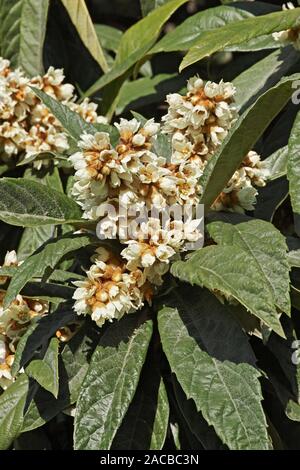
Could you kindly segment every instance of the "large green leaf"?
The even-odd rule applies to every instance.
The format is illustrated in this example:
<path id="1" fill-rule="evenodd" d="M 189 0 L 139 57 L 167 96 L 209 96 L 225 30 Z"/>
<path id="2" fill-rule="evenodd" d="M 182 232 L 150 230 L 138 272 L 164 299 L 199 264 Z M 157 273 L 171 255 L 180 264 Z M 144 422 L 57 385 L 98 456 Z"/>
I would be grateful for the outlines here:
<path id="1" fill-rule="evenodd" d="M 290 282 L 289 273 L 289 264 L 287 258 L 287 247 L 285 238 L 271 223 L 261 220 L 254 219 L 246 222 L 233 225 L 229 223 L 220 222 L 214 222 L 208 225 L 208 230 L 213 239 L 220 245 L 231 246 L 233 251 L 236 245 L 246 251 L 256 264 L 257 269 L 264 281 L 265 288 L 270 290 L 270 295 L 275 305 L 284 312 L 290 315 L 290 305 L 289 286 Z"/>
<path id="2" fill-rule="evenodd" d="M 59 343 L 58 338 L 51 338 L 49 345 L 43 359 L 36 359 L 30 362 L 26 369 L 26 374 L 30 377 L 34 378 L 42 387 L 52 393 L 55 398 L 57 398 L 59 389 L 58 363 Z"/>
<path id="3" fill-rule="evenodd" d="M 300 111 L 296 117 L 290 136 L 288 144 L 288 159 L 287 174 L 289 182 L 289 190 L 293 211 L 296 214 L 300 215 Z"/>
<path id="4" fill-rule="evenodd" d="M 256 102 L 240 117 L 227 136 L 220 148 L 209 161 L 204 171 L 202 178 L 202 183 L 204 187 L 204 193 L 202 197 L 201 202 L 210 206 L 226 185 L 234 172 L 274 118 L 278 114 L 288 101 L 293 92 L 292 86 L 294 81 L 299 79 L 299 74 L 295 74 L 288 77 L 284 77 L 277 85 L 271 88 L 258 98 Z"/>
<path id="5" fill-rule="evenodd" d="M 222 321 L 222 327 L 217 320 L 213 303 L 207 304 L 205 298 L 193 296 L 181 297 L 178 290 L 174 294 L 175 307 L 166 306 L 160 310 L 158 317 L 159 329 L 163 348 L 171 367 L 188 398 L 192 398 L 208 423 L 213 426 L 220 439 L 232 450 L 266 450 L 270 448 L 270 443 L 268 438 L 266 421 L 261 404 L 262 396 L 259 380 L 260 372 L 254 367 L 243 360 L 240 354 L 243 350 L 247 356 L 249 347 L 247 339 L 237 345 L 237 339 L 233 333 L 231 321 L 227 318 L 228 322 Z"/>
<path id="6" fill-rule="evenodd" d="M 144 366 L 135 396 L 130 406 L 114 439 L 112 446 L 112 450 L 159 450 L 163 448 L 166 436 L 169 418 L 169 405 L 166 391 L 159 369 L 153 362 L 154 352 L 150 349 L 147 360 Z"/>
<path id="7" fill-rule="evenodd" d="M 21 66 L 26 73 L 31 76 L 43 73 L 43 47 L 46 29 L 49 0 L 0 0 L 0 55 L 10 60 L 13 67 Z"/>
<path id="8" fill-rule="evenodd" d="M 29 380 L 26 374 L 22 374 L 0 397 L 0 449 L 3 450 L 8 448 L 21 431 L 23 420 L 23 415 L 29 384 Z"/>
<path id="9" fill-rule="evenodd" d="M 264 275 L 258 271 L 256 262 L 248 252 L 238 246 L 208 246 L 197 251 L 186 261 L 176 261 L 171 268 L 172 274 L 182 280 L 197 285 L 206 287 L 211 290 L 216 290 L 233 297 L 239 302 L 248 310 L 263 321 L 266 325 L 282 336 L 284 335 L 273 299 L 271 295 L 269 286 L 266 282 Z"/>
<path id="10" fill-rule="evenodd" d="M 9 224 L 18 226 L 29 227 L 33 227 L 41 225 L 62 224 L 78 221 L 81 219 L 81 211 L 76 203 L 71 199 L 57 191 L 42 184 L 32 181 L 20 178 L 2 178 L 0 181 L 0 219 Z"/>
<path id="11" fill-rule="evenodd" d="M 101 46 L 101 42 L 99 37 L 97 36 L 93 23 L 86 5 L 85 0 L 61 0 L 69 15 L 71 20 L 75 27 L 82 41 L 85 46 L 104 72 L 108 72 L 109 68 L 107 63 Z"/>
<path id="12" fill-rule="evenodd" d="M 182 50 L 187 50 L 194 45 L 203 34 L 207 31 L 214 30 L 218 28 L 223 27 L 228 24 L 243 20 L 253 16 L 248 12 L 244 10 L 227 6 L 219 6 L 214 8 L 210 8 L 199 12 L 188 18 L 178 26 L 174 30 L 167 34 L 151 49 L 150 53 L 167 52 Z"/>
<path id="13" fill-rule="evenodd" d="M 86 93 L 86 95 L 92 95 L 107 85 L 127 73 L 129 69 L 143 58 L 152 46 L 158 36 L 163 25 L 169 18 L 186 0 L 170 0 L 169 2 L 156 9 L 140 21 L 136 23 L 123 34 L 118 50 L 113 68 L 106 74 L 101 77 Z"/>
<path id="14" fill-rule="evenodd" d="M 70 234 L 50 241 L 43 247 L 24 261 L 18 268 L 12 278 L 7 291 L 4 301 L 4 306 L 5 308 L 10 304 L 25 285 L 32 277 L 42 277 L 49 268 L 53 269 L 64 256 L 81 248 L 86 246 L 91 243 L 91 237 L 88 235 L 74 235 Z"/>
<path id="15" fill-rule="evenodd" d="M 252 104 L 260 95 L 278 82 L 299 60 L 299 54 L 293 47 L 289 47 L 284 49 L 285 50 L 280 49 L 268 55 L 268 56 L 257 62 L 252 66 L 248 68 L 232 81 L 236 88 L 235 101 L 239 108 Z"/>
<path id="16" fill-rule="evenodd" d="M 220 50 L 224 50 L 227 46 L 235 45 L 259 36 L 277 31 L 285 30 L 295 25 L 300 15 L 300 7 L 295 9 L 272 13 L 258 17 L 245 19 L 222 27 L 214 30 L 203 33 L 197 43 L 192 47 L 184 58 L 180 66 L 180 71 L 198 61 Z"/>
<path id="17" fill-rule="evenodd" d="M 75 449 L 94 450 L 109 449 L 119 427 L 132 400 L 137 387 L 141 371 L 146 355 L 152 332 L 152 321 L 146 321 L 140 323 L 140 315 L 130 315 L 110 326 L 102 337 L 92 357 L 90 366 L 81 388 L 76 408 L 74 441 Z"/>

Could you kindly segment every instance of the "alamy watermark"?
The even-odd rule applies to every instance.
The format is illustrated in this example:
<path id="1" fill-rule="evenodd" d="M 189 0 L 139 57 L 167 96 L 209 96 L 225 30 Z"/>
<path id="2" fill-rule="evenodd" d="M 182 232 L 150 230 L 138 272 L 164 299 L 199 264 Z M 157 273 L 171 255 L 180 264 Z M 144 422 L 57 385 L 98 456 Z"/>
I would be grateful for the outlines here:
<path id="1" fill-rule="evenodd" d="M 146 241 L 151 237 L 155 236 L 155 230 L 159 236 L 161 230 L 166 231 L 179 240 L 185 240 L 185 249 L 188 251 L 202 248 L 204 243 L 204 204 L 199 204 L 195 205 L 187 204 L 182 205 L 178 204 L 168 205 L 162 208 L 154 205 L 152 205 L 150 209 L 136 205 L 125 205 L 118 201 L 118 204 L 105 203 L 100 206 L 98 210 L 97 215 L 101 218 L 97 225 L 96 232 L 99 239 L 119 239 L 121 243 L 128 240 Z"/>

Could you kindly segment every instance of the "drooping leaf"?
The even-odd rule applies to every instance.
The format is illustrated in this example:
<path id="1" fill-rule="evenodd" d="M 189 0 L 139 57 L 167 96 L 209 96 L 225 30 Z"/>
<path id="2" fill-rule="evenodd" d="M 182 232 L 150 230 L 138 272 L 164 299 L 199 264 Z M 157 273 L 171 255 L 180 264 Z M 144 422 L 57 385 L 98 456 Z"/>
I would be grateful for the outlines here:
<path id="1" fill-rule="evenodd" d="M 26 369 L 26 374 L 30 377 L 34 378 L 43 388 L 52 393 L 55 398 L 57 398 L 59 389 L 58 363 L 59 343 L 58 338 L 51 338 L 49 345 L 43 359 L 36 359 L 30 362 Z"/>
<path id="2" fill-rule="evenodd" d="M 201 178 L 204 187 L 204 191 L 201 202 L 210 206 L 226 185 L 234 172 L 274 118 L 282 109 L 289 99 L 293 92 L 292 83 L 299 78 L 298 73 L 288 77 L 284 77 L 277 85 L 271 88 L 258 98 L 256 102 L 240 117 L 227 136 L 224 140 L 220 148 L 209 161 Z"/>
<path id="3" fill-rule="evenodd" d="M 262 396 L 259 380 L 260 372 L 250 364 L 242 360 L 236 341 L 237 339 L 232 333 L 230 324 L 224 321 L 222 328 L 214 317 L 215 308 L 208 309 L 206 302 L 201 303 L 201 295 L 197 303 L 195 297 L 181 297 L 177 290 L 173 295 L 177 305 L 173 307 L 166 306 L 159 311 L 158 322 L 163 348 L 171 367 L 182 387 L 188 399 L 193 399 L 198 410 L 202 413 L 208 424 L 213 425 L 216 432 L 223 442 L 232 450 L 270 449 L 270 443 L 268 438 L 266 421 L 261 404 Z M 249 345 L 245 336 L 244 342 L 240 343 L 242 347 L 248 349 Z M 223 347 L 227 348 L 225 353 Z"/>
<path id="4" fill-rule="evenodd" d="M 289 190 L 293 211 L 296 214 L 300 214 L 300 111 L 296 117 L 290 136 L 288 144 L 288 159 L 287 174 L 289 182 Z"/>
<path id="5" fill-rule="evenodd" d="M 135 24 L 124 33 L 120 42 L 114 65 L 110 71 L 99 79 L 86 93 L 87 97 L 91 95 L 102 89 L 102 88 L 127 73 L 129 69 L 146 55 L 158 36 L 163 25 L 169 18 L 182 4 L 186 3 L 187 0 L 170 0 L 169 2 L 156 9 L 144 18 Z"/>
<path id="6" fill-rule="evenodd" d="M 208 225 L 208 230 L 213 239 L 220 245 L 231 246 L 234 252 L 235 245 L 246 251 L 252 258 L 256 264 L 258 270 L 264 280 L 265 289 L 269 288 L 271 297 L 275 305 L 284 312 L 290 315 L 290 307 L 289 286 L 290 282 L 289 273 L 289 264 L 287 258 L 287 247 L 285 238 L 271 223 L 256 219 L 242 223 L 233 225 L 228 223 L 220 222 L 214 222 Z"/>
<path id="7" fill-rule="evenodd" d="M 258 17 L 245 19 L 222 27 L 214 30 L 203 33 L 197 43 L 192 47 L 184 58 L 180 66 L 180 71 L 198 61 L 220 50 L 224 50 L 227 46 L 238 44 L 264 34 L 285 30 L 290 28 L 296 24 L 300 14 L 300 7 L 295 9 L 272 13 Z"/>
<path id="8" fill-rule="evenodd" d="M 33 356 L 36 350 L 40 348 L 47 340 L 53 336 L 58 329 L 71 323 L 72 323 L 79 318 L 77 316 L 69 304 L 60 305 L 55 312 L 44 316 L 32 324 L 27 330 L 20 340 L 18 344 L 12 368 L 12 374 L 15 375 L 19 370 L 21 368 L 27 364 Z"/>
<path id="9" fill-rule="evenodd" d="M 166 436 L 169 418 L 169 405 L 166 390 L 159 369 L 153 362 L 153 351 L 150 349 L 147 360 L 144 366 L 135 396 L 130 406 L 114 439 L 112 446 L 112 450 L 142 450 L 146 449 L 153 450 L 159 450 L 163 448 Z"/>
<path id="10" fill-rule="evenodd" d="M 30 76 L 43 73 L 43 46 L 45 37 L 49 0 L 0 0 L 0 55 L 10 60 L 12 67 L 21 67 Z"/>
<path id="11" fill-rule="evenodd" d="M 75 27 L 83 43 L 93 57 L 105 73 L 108 72 L 109 68 L 102 49 L 101 44 L 101 40 L 97 35 L 91 18 L 85 2 L 84 0 L 61 0 L 69 15 L 71 20 Z"/>
<path id="12" fill-rule="evenodd" d="M 256 262 L 250 254 L 238 246 L 208 246 L 197 251 L 186 261 L 176 261 L 171 268 L 171 273 L 181 280 L 197 285 L 206 287 L 211 290 L 216 290 L 221 292 L 226 296 L 231 296 L 239 302 L 248 310 L 263 321 L 268 326 L 281 336 L 284 336 L 277 311 L 268 285 L 265 280 L 263 275 L 258 271 Z"/>
<path id="13" fill-rule="evenodd" d="M 54 269 L 57 264 L 65 255 L 84 247 L 91 243 L 91 237 L 88 235 L 76 235 L 70 234 L 50 241 L 43 247 L 24 261 L 18 268 L 12 278 L 7 291 L 4 301 L 4 307 L 6 308 L 12 301 L 29 280 L 33 277 L 42 277 L 47 269 L 50 268 Z"/>
<path id="14" fill-rule="evenodd" d="M 74 444 L 75 448 L 89 450 L 109 449 L 119 427 L 132 400 L 138 384 L 140 374 L 146 355 L 152 332 L 152 321 L 144 321 L 141 325 L 139 316 L 129 315 L 120 321 L 112 324 L 101 338 L 92 357 L 90 366 L 81 388 L 77 404 L 75 419 Z"/>
<path id="15" fill-rule="evenodd" d="M 22 374 L 18 378 L 0 397 L 0 449 L 3 450 L 8 448 L 21 431 L 23 420 L 23 416 L 27 393 L 28 394 L 29 380 L 26 374 Z"/>
<path id="16" fill-rule="evenodd" d="M 2 178 L 0 181 L 0 219 L 9 224 L 18 226 L 29 227 L 33 227 L 41 225 L 62 224 L 70 223 L 81 219 L 81 211 L 78 206 L 73 200 L 53 189 L 45 187 L 45 185 L 32 181 L 20 178 Z"/>

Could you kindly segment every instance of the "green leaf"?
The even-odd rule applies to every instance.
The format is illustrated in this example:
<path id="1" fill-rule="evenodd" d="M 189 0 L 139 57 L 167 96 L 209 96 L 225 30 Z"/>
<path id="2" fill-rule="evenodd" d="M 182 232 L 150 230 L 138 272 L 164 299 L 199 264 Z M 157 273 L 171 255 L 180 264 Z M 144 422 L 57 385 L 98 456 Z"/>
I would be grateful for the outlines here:
<path id="1" fill-rule="evenodd" d="M 27 375 L 22 373 L 18 378 L 0 397 L 0 449 L 3 450 L 8 448 L 19 434 L 21 430 L 23 421 L 23 414 L 29 385 L 29 381 Z"/>
<path id="2" fill-rule="evenodd" d="M 96 61 L 104 72 L 108 72 L 109 68 L 107 63 L 101 46 L 101 42 L 99 36 L 97 36 L 93 23 L 88 10 L 86 4 L 84 0 L 61 0 L 69 15 L 71 20 L 75 27 L 83 43 L 92 56 Z"/>
<path id="3" fill-rule="evenodd" d="M 225 138 L 220 148 L 210 160 L 207 165 L 201 178 L 204 189 L 204 193 L 200 202 L 210 206 L 226 185 L 230 179 L 234 172 L 274 118 L 278 114 L 288 101 L 293 92 L 292 83 L 299 78 L 299 74 L 295 74 L 288 77 L 284 77 L 277 85 L 271 88 L 258 98 L 256 102 L 241 116 Z"/>
<path id="4" fill-rule="evenodd" d="M 115 437 L 111 448 L 114 450 L 158 450 L 162 449 L 165 441 L 169 419 L 169 405 L 166 390 L 159 370 L 153 363 L 153 352 L 151 350 L 143 369 L 138 387 L 134 398 L 129 408 Z"/>
<path id="5" fill-rule="evenodd" d="M 144 16 L 148 15 L 151 11 L 169 2 L 171 0 L 140 0 L 142 15 Z"/>
<path id="6" fill-rule="evenodd" d="M 271 181 L 279 178 L 287 174 L 288 152 L 288 146 L 281 147 L 264 160 L 264 163 L 269 171 L 268 181 Z"/>
<path id="7" fill-rule="evenodd" d="M 31 377 L 37 381 L 43 388 L 52 393 L 55 398 L 57 398 L 59 389 L 58 363 L 59 343 L 58 338 L 51 338 L 49 345 L 43 359 L 38 359 L 31 361 L 25 370 L 27 375 Z"/>
<path id="8" fill-rule="evenodd" d="M 178 8 L 188 0 L 170 0 L 169 2 L 156 9 L 140 21 L 136 23 L 123 34 L 118 50 L 113 68 L 99 79 L 86 93 L 87 96 L 94 94 L 105 86 L 128 72 L 132 66 L 138 62 L 146 55 L 158 36 L 163 25 Z"/>
<path id="9" fill-rule="evenodd" d="M 85 132 L 93 134 L 97 133 L 97 128 L 93 124 L 89 123 L 82 118 L 79 114 L 73 111 L 68 107 L 37 88 L 31 87 L 34 92 L 49 109 L 54 116 L 58 119 L 61 124 L 71 137 L 77 142 L 80 138 L 81 135 Z"/>
<path id="10" fill-rule="evenodd" d="M 122 35 L 123 34 L 121 30 L 105 24 L 95 24 L 94 26 L 96 33 L 98 37 L 101 41 L 101 43 L 104 49 L 106 49 L 110 51 L 117 52 L 121 39 Z"/>
<path id="11" fill-rule="evenodd" d="M 300 112 L 298 112 L 291 132 L 288 144 L 288 156 L 287 175 L 289 182 L 289 190 L 293 211 L 296 214 L 300 214 Z"/>
<path id="12" fill-rule="evenodd" d="M 49 0 L 0 0 L 0 55 L 10 60 L 12 67 L 21 67 L 30 76 L 44 73 L 43 62 L 43 46 L 45 37 Z"/>
<path id="13" fill-rule="evenodd" d="M 124 83 L 122 87 L 119 95 L 116 113 L 118 115 L 123 113 L 124 109 L 136 100 L 149 95 L 157 93 L 157 85 L 174 77 L 176 74 L 159 74 L 153 77 L 148 77 L 140 78 L 136 80 L 129 82 Z"/>
<path id="14" fill-rule="evenodd" d="M 250 254 L 238 246 L 208 246 L 197 251 L 186 261 L 176 261 L 171 268 L 171 273 L 182 281 L 186 281 L 194 285 L 204 286 L 211 290 L 221 291 L 225 295 L 232 296 L 248 310 L 263 321 L 268 326 L 280 335 L 284 337 L 284 335 L 277 312 L 276 307 L 270 294 L 269 285 L 266 285 L 264 276 L 258 271 L 256 262 Z"/>
<path id="15" fill-rule="evenodd" d="M 91 243 L 91 237 L 88 235 L 66 235 L 57 239 L 51 240 L 43 247 L 24 261 L 18 268 L 16 272 L 13 276 L 9 285 L 4 301 L 4 308 L 7 308 L 27 282 L 33 277 L 42 277 L 48 268 L 54 269 L 57 264 L 65 255 L 84 247 Z"/>
<path id="16" fill-rule="evenodd" d="M 229 46 L 241 43 L 261 35 L 288 29 L 295 25 L 300 15 L 300 7 L 295 9 L 272 13 L 258 17 L 250 18 L 230 24 L 212 31 L 208 31 L 202 34 L 200 39 L 189 51 L 181 63 L 180 67 L 180 71 L 205 57 L 209 56 L 215 52 L 222 50 Z"/>
<path id="17" fill-rule="evenodd" d="M 255 101 L 260 95 L 278 82 L 299 60 L 299 53 L 292 47 L 288 47 L 283 50 L 281 49 L 277 50 L 248 68 L 232 81 L 236 88 L 235 101 L 239 108 L 247 107 Z"/>
<path id="18" fill-rule="evenodd" d="M 189 301 L 190 297 L 181 297 L 178 290 L 174 294 L 176 301 L 176 308 L 167 306 L 160 310 L 158 317 L 159 329 L 163 348 L 171 367 L 182 387 L 188 399 L 193 399 L 198 410 L 202 413 L 208 424 L 213 425 L 216 432 L 222 441 L 232 450 L 266 450 L 270 448 L 270 443 L 268 438 L 266 421 L 261 404 L 262 396 L 259 380 L 261 373 L 251 365 L 242 361 L 236 338 L 233 334 L 229 324 L 223 322 L 223 329 L 216 320 L 214 308 L 209 309 L 206 302 L 200 297 L 197 303 Z M 247 350 L 249 346 L 245 336 L 244 342 L 240 345 Z M 227 348 L 225 353 L 223 347 Z"/>
<path id="19" fill-rule="evenodd" d="M 240 21 L 253 16 L 252 14 L 244 10 L 227 6 L 218 6 L 218 7 L 206 9 L 195 14 L 184 21 L 172 31 L 164 36 L 151 50 L 150 53 L 155 53 L 187 50 L 195 44 L 202 36 L 207 31 L 214 30 L 235 22 Z"/>
<path id="20" fill-rule="evenodd" d="M 140 314 L 126 316 L 120 321 L 113 324 L 108 328 L 100 340 L 92 357 L 90 366 L 82 386 L 77 403 L 75 419 L 74 444 L 75 449 L 94 450 L 109 449 L 119 427 L 132 400 L 137 387 L 141 370 L 144 363 L 152 332 L 152 321 L 146 321 L 141 324 Z"/>
<path id="21" fill-rule="evenodd" d="M 266 290 L 269 289 L 273 303 L 281 310 L 289 315 L 291 307 L 290 303 L 289 288 L 290 281 L 289 274 L 289 264 L 287 258 L 287 247 L 285 238 L 271 223 L 261 220 L 254 219 L 246 222 L 233 225 L 228 223 L 220 222 L 214 222 L 208 225 L 208 230 L 211 236 L 218 244 L 226 246 L 231 246 L 233 251 L 237 245 L 244 250 L 252 258 L 263 281 Z"/>
<path id="22" fill-rule="evenodd" d="M 79 319 L 70 305 L 66 304 L 58 307 L 56 311 L 50 314 L 44 316 L 32 324 L 21 338 L 18 344 L 12 368 L 12 373 L 15 377 L 20 368 L 26 365 L 33 356 L 36 350 L 42 346 L 47 340 L 53 336 L 58 329 L 71 323 Z"/>
<path id="23" fill-rule="evenodd" d="M 71 199 L 55 190 L 37 182 L 20 178 L 2 178 L 0 181 L 0 220 L 12 225 L 27 227 L 56 224 L 65 224 L 81 220 L 81 211 L 76 203 Z"/>

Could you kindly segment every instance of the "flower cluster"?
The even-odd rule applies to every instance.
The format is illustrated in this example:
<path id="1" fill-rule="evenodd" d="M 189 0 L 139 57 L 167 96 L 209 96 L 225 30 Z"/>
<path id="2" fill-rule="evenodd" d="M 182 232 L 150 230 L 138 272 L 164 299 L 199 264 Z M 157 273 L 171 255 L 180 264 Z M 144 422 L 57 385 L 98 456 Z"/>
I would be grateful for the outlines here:
<path id="1" fill-rule="evenodd" d="M 84 210 L 83 217 L 89 219 L 98 220 L 104 203 L 112 203 L 117 200 L 125 205 L 134 204 L 138 207 L 150 209 L 153 205 L 162 208 L 176 203 L 183 204 L 187 203 L 194 204 L 198 199 L 198 180 L 202 172 L 199 167 L 188 162 L 181 162 L 177 164 L 167 162 L 166 158 L 157 154 L 154 147 L 160 126 L 152 119 L 142 125 L 135 119 L 129 120 L 121 119 L 120 123 L 116 125 L 120 134 L 119 142 L 114 148 L 111 144 L 109 134 L 102 132 L 96 133 L 95 135 L 83 134 L 78 145 L 82 150 L 69 157 L 76 171 L 73 192 L 75 198 Z"/>
<path id="2" fill-rule="evenodd" d="M 163 277 L 169 269 L 171 261 L 187 248 L 187 242 L 198 242 L 202 236 L 198 228 L 200 221 L 194 215 L 186 220 L 173 216 L 163 223 L 159 215 L 153 216 L 153 207 L 163 210 L 174 206 L 191 207 L 194 212 L 202 192 L 199 180 L 208 161 L 219 147 L 237 118 L 237 111 L 233 101 L 235 89 L 231 83 L 206 83 L 197 76 L 188 80 L 186 96 L 175 93 L 167 96 L 168 112 L 162 119 L 162 127 L 152 119 L 142 123 L 136 119 L 128 120 L 122 119 L 115 125 L 119 132 L 119 141 L 113 146 L 108 133 L 99 132 L 94 135 L 83 134 L 78 144 L 79 151 L 69 158 L 75 169 L 75 181 L 72 194 L 82 208 L 84 218 L 100 222 L 102 238 L 114 238 L 118 234 L 120 243 L 127 245 L 117 256 L 101 248 L 95 258 L 85 280 L 76 282 L 75 301 L 75 311 L 80 315 L 90 314 L 100 327 L 106 320 L 111 321 L 141 307 L 145 299 L 149 301 L 157 287 L 163 283 Z M 213 205 L 213 209 L 241 211 L 253 209 L 257 192 L 254 186 L 264 186 L 266 177 L 266 170 L 257 153 L 250 151 Z M 146 212 L 147 216 L 133 231 L 126 230 L 123 234 L 121 222 L 123 210 L 130 209 L 135 215 Z M 170 138 L 170 156 L 162 155 L 158 143 L 161 131 Z M 131 226 L 130 215 L 126 220 L 125 229 Z"/>
<path id="3" fill-rule="evenodd" d="M 47 314 L 49 307 L 48 302 L 37 299 L 28 298 L 19 294 L 7 308 L 3 308 L 3 302 L 5 295 L 5 290 L 0 290 L 0 390 L 5 389 L 12 383 L 14 379 L 11 372 L 17 346 L 21 338 L 31 325 L 33 321 Z M 69 341 L 78 329 L 78 324 L 75 323 L 65 326 L 56 331 L 56 335 L 59 340 L 63 342 Z M 11 251 L 6 254 L 4 261 L 3 267 L 18 266 L 22 263 L 18 263 L 17 256 L 15 251 Z M 6 276 L 1 276 L 0 281 L 0 285 L 3 287 L 7 280 Z"/>
<path id="4" fill-rule="evenodd" d="M 74 283 L 77 287 L 74 295 L 75 303 L 74 307 L 78 315 L 85 315 L 89 314 L 98 326 L 102 326 L 105 321 L 111 321 L 114 319 L 120 319 L 125 313 L 129 313 L 138 309 L 143 305 L 143 298 L 151 299 L 152 293 L 150 285 L 146 283 L 143 272 L 138 268 L 129 271 L 121 257 L 103 248 L 98 248 L 93 259 L 94 263 L 87 272 L 87 279 L 83 281 L 75 281 Z"/>
<path id="5" fill-rule="evenodd" d="M 292 28 L 278 32 L 274 32 L 272 35 L 275 40 L 279 42 L 282 46 L 286 46 L 292 44 L 293 46 L 296 50 L 300 50 L 300 27 L 299 25 Z M 286 5 L 282 5 L 284 10 L 289 9 L 293 9 L 295 8 L 292 2 L 288 2 Z"/>
<path id="6" fill-rule="evenodd" d="M 19 341 L 35 318 L 40 317 L 46 314 L 48 310 L 48 304 L 42 301 L 26 298 L 20 295 L 5 309 L 3 307 L 3 300 L 5 295 L 5 291 L 0 291 L 0 388 L 5 388 L 12 383 L 13 379 L 11 370 L 17 345 Z M 4 267 L 18 265 L 16 253 L 13 251 L 7 253 L 4 263 Z M 1 284 L 4 283 L 6 279 L 2 277 Z"/>
<path id="7" fill-rule="evenodd" d="M 104 122 L 105 118 L 96 115 L 97 105 L 85 99 L 81 104 L 75 103 L 74 87 L 70 84 L 63 84 L 64 76 L 62 70 L 50 67 L 45 75 L 27 78 L 21 69 L 11 70 L 9 60 L 0 58 L 0 151 L 2 159 L 7 160 L 14 155 L 24 154 L 27 158 L 38 153 L 51 151 L 61 153 L 69 148 L 67 136 L 60 124 L 43 103 L 42 104 L 30 87 L 36 87 L 67 106 L 72 110 L 78 113 L 89 122 Z M 41 162 L 35 162 L 35 166 L 40 166 Z"/>
<path id="8" fill-rule="evenodd" d="M 168 112 L 162 119 L 164 123 L 163 131 L 172 136 L 172 153 L 171 162 L 177 163 L 184 161 L 196 165 L 203 171 L 209 160 L 219 147 L 237 118 L 237 112 L 234 102 L 235 89 L 231 83 L 220 82 L 219 84 L 210 82 L 205 83 L 199 77 L 193 77 L 188 82 L 186 96 L 174 93 L 167 96 Z M 257 190 L 254 186 L 263 187 L 268 175 L 267 170 L 257 153 L 251 150 L 245 158 L 240 167 L 234 174 L 213 205 L 211 209 L 243 212 L 247 210 L 253 210 L 256 200 Z"/>

